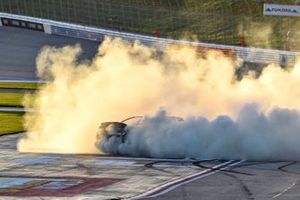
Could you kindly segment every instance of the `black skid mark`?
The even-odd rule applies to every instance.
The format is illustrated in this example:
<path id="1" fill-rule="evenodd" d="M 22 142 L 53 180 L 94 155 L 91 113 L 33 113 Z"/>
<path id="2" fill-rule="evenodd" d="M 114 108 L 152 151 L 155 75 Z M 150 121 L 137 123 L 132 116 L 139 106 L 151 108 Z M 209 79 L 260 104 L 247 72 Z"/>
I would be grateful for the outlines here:
<path id="1" fill-rule="evenodd" d="M 254 200 L 255 198 L 253 197 L 253 193 L 251 191 L 247 186 L 248 185 L 245 185 L 243 181 L 236 176 L 232 174 L 230 174 L 226 172 L 222 171 L 221 173 L 226 176 L 230 177 L 238 182 L 240 187 L 241 188 L 243 192 L 246 196 L 248 200 Z"/>
<path id="2" fill-rule="evenodd" d="M 298 161 L 290 161 L 292 162 L 288 162 L 288 163 L 281 166 L 277 168 L 279 170 L 286 173 L 295 174 L 300 174 L 299 172 L 292 172 L 285 169 L 286 168 L 293 165 L 298 163 Z"/>
<path id="3" fill-rule="evenodd" d="M 194 162 L 192 164 L 198 167 L 205 169 L 209 169 L 213 171 L 218 171 L 216 170 L 224 172 L 233 173 L 245 175 L 252 176 L 253 174 L 241 172 L 235 170 L 229 169 L 222 169 L 210 167 L 206 166 L 201 164 L 201 160 L 200 162 L 198 161 Z"/>

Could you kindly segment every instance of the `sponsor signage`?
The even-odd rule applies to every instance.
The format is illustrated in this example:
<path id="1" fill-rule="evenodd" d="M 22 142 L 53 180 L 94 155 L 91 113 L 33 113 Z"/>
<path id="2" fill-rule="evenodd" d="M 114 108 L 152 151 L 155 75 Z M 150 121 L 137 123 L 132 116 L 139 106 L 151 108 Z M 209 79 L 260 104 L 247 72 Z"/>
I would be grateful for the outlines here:
<path id="1" fill-rule="evenodd" d="M 44 29 L 43 24 L 39 23 L 25 21 L 16 19 L 2 18 L 1 17 L 1 22 L 3 26 L 10 26 L 22 28 L 34 30 L 44 32 Z"/>
<path id="2" fill-rule="evenodd" d="M 300 6 L 292 5 L 288 5 L 270 4 L 264 4 L 264 15 L 269 15 L 286 16 L 296 16 L 300 17 Z"/>

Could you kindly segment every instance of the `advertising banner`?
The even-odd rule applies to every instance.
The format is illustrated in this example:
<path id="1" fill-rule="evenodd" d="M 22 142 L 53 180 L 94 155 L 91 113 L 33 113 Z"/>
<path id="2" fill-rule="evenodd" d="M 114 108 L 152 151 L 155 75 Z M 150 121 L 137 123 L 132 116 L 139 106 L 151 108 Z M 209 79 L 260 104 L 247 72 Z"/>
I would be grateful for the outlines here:
<path id="1" fill-rule="evenodd" d="M 43 24 L 39 23 L 26 21 L 17 19 L 3 18 L 1 18 L 1 24 L 4 26 L 11 26 L 15 27 L 29 29 L 44 32 L 44 29 Z"/>
<path id="2" fill-rule="evenodd" d="M 292 5 L 288 5 L 270 4 L 264 4 L 264 15 L 269 15 L 286 16 L 296 16 L 300 17 L 300 6 Z"/>

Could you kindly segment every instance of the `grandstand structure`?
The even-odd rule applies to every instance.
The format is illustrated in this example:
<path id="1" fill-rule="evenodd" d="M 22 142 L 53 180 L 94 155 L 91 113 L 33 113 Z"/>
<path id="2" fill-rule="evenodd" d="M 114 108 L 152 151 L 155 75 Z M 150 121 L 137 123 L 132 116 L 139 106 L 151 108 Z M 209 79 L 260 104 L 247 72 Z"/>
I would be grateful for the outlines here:
<path id="1" fill-rule="evenodd" d="M 294 4 L 298 1 L 292 0 L 215 0 L 211 1 L 201 0 L 25 0 L 0 0 L 0 12 L 10 13 L 79 24 L 88 26 L 105 28 L 113 30 L 137 33 L 160 37 L 194 39 L 204 42 L 221 44 L 236 45 L 241 45 L 286 50 L 299 51 L 299 46 L 295 41 L 299 37 L 300 17 L 289 17 L 267 16 L 263 15 L 263 3 L 286 4 Z"/>

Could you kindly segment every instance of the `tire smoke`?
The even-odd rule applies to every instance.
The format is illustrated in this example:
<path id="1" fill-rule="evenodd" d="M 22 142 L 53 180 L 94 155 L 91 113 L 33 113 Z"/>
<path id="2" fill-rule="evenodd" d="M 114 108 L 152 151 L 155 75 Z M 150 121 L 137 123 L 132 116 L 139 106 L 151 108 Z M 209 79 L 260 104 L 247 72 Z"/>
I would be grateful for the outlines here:
<path id="1" fill-rule="evenodd" d="M 166 111 L 162 110 L 158 112 L 153 116 L 147 116 L 139 125 L 128 128 L 131 130 L 124 143 L 116 140 L 119 138 L 111 138 L 108 140 L 99 141 L 98 147 L 108 154 L 141 157 L 166 158 L 214 159 L 236 159 L 259 160 L 300 160 L 300 148 L 297 147 L 300 140 L 300 113 L 295 110 L 275 108 L 267 115 L 261 111 L 257 105 L 246 105 L 241 111 L 235 121 L 227 116 L 219 116 L 213 120 L 209 120 L 204 117 L 190 117 L 182 121 L 173 120 L 169 118 Z"/>
<path id="2" fill-rule="evenodd" d="M 300 66 L 299 62 L 289 71 L 281 69 L 279 66 L 271 65 L 264 69 L 260 77 L 256 78 L 250 73 L 240 81 L 236 81 L 235 70 L 239 63 L 235 58 L 230 58 L 218 51 L 210 51 L 199 53 L 195 47 L 187 47 L 169 46 L 163 54 L 138 42 L 133 44 L 117 39 L 106 38 L 100 46 L 97 54 L 93 60 L 81 62 L 77 59 L 81 51 L 80 46 L 69 46 L 61 48 L 44 47 L 37 59 L 37 72 L 41 79 L 51 80 L 33 97 L 28 97 L 24 102 L 26 107 L 36 111 L 31 113 L 26 113 L 25 120 L 25 126 L 28 131 L 18 144 L 18 150 L 22 152 L 85 153 L 111 153 L 109 146 L 97 141 L 97 131 L 101 122 L 110 121 L 120 121 L 128 117 L 139 115 L 146 116 L 142 124 L 133 128 L 128 136 L 128 140 L 114 148 L 118 148 L 118 152 L 123 155 L 169 158 L 243 159 L 267 160 L 299 159 L 300 147 L 296 144 L 298 140 L 300 100 L 298 101 L 300 93 Z M 184 117 L 184 122 L 169 121 L 167 115 Z"/>

